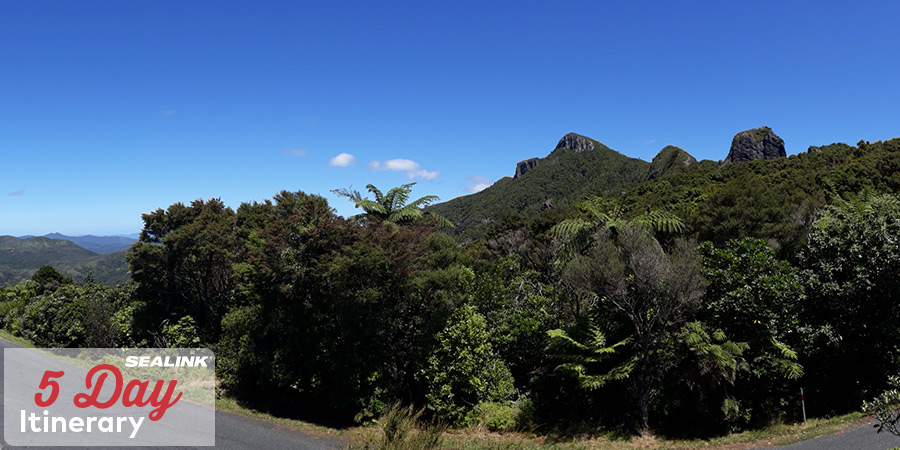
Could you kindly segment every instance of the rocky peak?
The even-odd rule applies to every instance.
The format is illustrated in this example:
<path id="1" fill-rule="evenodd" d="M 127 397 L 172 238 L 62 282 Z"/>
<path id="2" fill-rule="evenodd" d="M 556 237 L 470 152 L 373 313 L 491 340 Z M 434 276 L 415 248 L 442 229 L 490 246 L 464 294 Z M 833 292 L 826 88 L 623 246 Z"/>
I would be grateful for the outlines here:
<path id="1" fill-rule="evenodd" d="M 784 141 L 773 132 L 771 128 L 764 126 L 759 128 L 742 131 L 734 136 L 730 151 L 725 160 L 726 163 L 730 163 L 746 161 L 751 161 L 763 159 L 772 159 L 786 156 Z"/>
<path id="2" fill-rule="evenodd" d="M 684 170 L 697 163 L 696 159 L 684 150 L 678 147 L 669 145 L 663 148 L 652 160 L 649 171 L 648 179 L 653 179 L 661 175 L 670 171 L 677 171 Z"/>
<path id="3" fill-rule="evenodd" d="M 568 133 L 560 139 L 555 149 L 555 150 L 562 149 L 567 149 L 572 150 L 578 153 L 589 150 L 593 150 L 594 144 L 592 140 L 590 139 L 575 133 Z"/>
<path id="4" fill-rule="evenodd" d="M 518 162 L 516 165 L 515 173 L 513 178 L 517 178 L 529 170 L 535 167 L 538 162 L 538 158 L 529 158 L 531 159 L 526 159 Z"/>

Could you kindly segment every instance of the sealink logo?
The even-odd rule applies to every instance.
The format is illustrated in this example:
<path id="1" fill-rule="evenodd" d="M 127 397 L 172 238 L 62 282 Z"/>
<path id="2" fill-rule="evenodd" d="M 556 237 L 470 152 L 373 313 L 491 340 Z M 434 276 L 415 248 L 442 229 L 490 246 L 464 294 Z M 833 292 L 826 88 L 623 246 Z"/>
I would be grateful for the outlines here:
<path id="1" fill-rule="evenodd" d="M 183 357 L 179 356 L 174 359 L 174 361 L 170 361 L 169 355 L 164 358 L 159 356 L 155 357 L 144 356 L 140 357 L 136 356 L 128 356 L 126 359 L 126 367 L 206 367 L 206 361 L 209 356 L 195 356 Z"/>
<path id="2" fill-rule="evenodd" d="M 210 446 L 215 444 L 215 403 L 214 357 L 208 349 L 61 349 L 4 349 L 4 438 L 10 445 L 49 446 L 61 445 L 80 446 L 110 446 L 149 445 Z"/>

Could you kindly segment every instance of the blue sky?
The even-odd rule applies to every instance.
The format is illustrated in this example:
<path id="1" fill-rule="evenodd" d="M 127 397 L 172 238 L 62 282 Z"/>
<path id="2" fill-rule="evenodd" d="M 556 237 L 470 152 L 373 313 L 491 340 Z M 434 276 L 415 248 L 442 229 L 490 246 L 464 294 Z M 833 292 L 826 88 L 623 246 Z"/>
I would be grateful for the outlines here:
<path id="1" fill-rule="evenodd" d="M 0 234 L 116 234 L 140 231 L 142 213 L 199 198 L 221 197 L 229 206 L 269 198 L 284 188 L 325 195 L 340 214 L 353 214 L 352 204 L 329 193 L 330 189 L 373 184 L 385 188 L 416 180 L 414 195 L 436 194 L 445 201 L 513 173 L 517 160 L 547 154 L 564 133 L 575 130 L 630 156 L 649 160 L 666 144 L 678 145 L 698 158 L 724 159 L 735 132 L 768 124 L 785 140 L 788 153 L 804 152 L 809 145 L 883 139 L 900 135 L 900 26 L 900 2 L 564 2 L 208 2 L 36 1 L 3 3 L 0 15 Z"/>

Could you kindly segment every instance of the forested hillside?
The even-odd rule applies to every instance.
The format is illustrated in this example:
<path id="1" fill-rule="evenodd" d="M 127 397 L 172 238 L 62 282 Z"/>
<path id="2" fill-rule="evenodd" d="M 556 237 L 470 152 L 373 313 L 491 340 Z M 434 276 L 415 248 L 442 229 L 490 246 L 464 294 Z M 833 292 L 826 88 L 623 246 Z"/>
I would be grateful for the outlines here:
<path id="1" fill-rule="evenodd" d="M 17 238 L 12 236 L 0 236 L 0 285 L 15 284 L 28 279 L 43 265 L 51 265 L 66 275 L 81 280 L 90 275 L 96 282 L 113 285 L 127 281 L 128 277 L 124 251 L 106 254 L 98 254 L 67 240 L 42 237 Z"/>
<path id="2" fill-rule="evenodd" d="M 429 209 L 444 216 L 457 226 L 449 231 L 466 240 L 488 237 L 505 227 L 511 215 L 516 221 L 548 215 L 544 220 L 554 221 L 573 210 L 575 205 L 591 196 L 602 196 L 607 206 L 621 207 L 624 215 L 635 215 L 648 210 L 661 209 L 673 212 L 686 221 L 689 235 L 695 233 L 700 240 L 710 240 L 721 243 L 730 238 L 748 236 L 768 239 L 777 247 L 793 247 L 801 240 L 816 211 L 829 200 L 868 190 L 874 192 L 897 192 L 900 187 L 900 139 L 872 143 L 861 141 L 855 146 L 836 144 L 810 148 L 808 152 L 781 158 L 724 164 L 706 160 L 698 162 L 683 150 L 671 146 L 663 149 L 651 163 L 625 157 L 592 140 L 596 144 L 593 150 L 580 152 L 559 148 L 520 178 L 505 178 L 481 192 L 435 205 Z M 540 207 L 550 199 L 552 208 Z"/>
<path id="3" fill-rule="evenodd" d="M 616 195 L 623 189 L 630 188 L 648 178 L 651 165 L 644 161 L 623 155 L 594 140 L 572 133 L 565 136 L 547 157 L 533 160 L 533 166 L 514 178 L 506 176 L 479 193 L 461 197 L 433 206 L 428 209 L 447 218 L 456 225 L 455 233 L 465 240 L 477 239 L 484 236 L 489 226 L 504 214 L 513 212 L 525 215 L 536 215 L 548 209 L 569 209 L 587 196 L 597 194 Z M 658 165 L 652 169 L 658 175 L 666 166 Z"/>
<path id="4" fill-rule="evenodd" d="M 623 156 L 595 141 L 569 134 L 549 157 L 517 166 L 517 178 L 504 179 L 482 193 L 438 205 L 428 211 L 447 215 L 461 230 L 441 226 L 444 220 L 405 205 L 423 205 L 433 200 L 411 184 L 388 190 L 368 189 L 374 199 L 343 190 L 348 200 L 365 208 L 362 218 L 342 219 L 321 196 L 284 191 L 267 200 L 230 208 L 217 199 L 178 203 L 144 214 L 142 236 L 126 255 L 133 282 L 114 288 L 69 279 L 49 267 L 19 285 L 0 289 L 0 326 L 41 346 L 207 346 L 215 349 L 221 393 L 273 414 L 334 424 L 371 423 L 396 402 L 424 409 L 426 418 L 457 427 L 567 433 L 582 431 L 705 437 L 799 419 L 800 387 L 806 392 L 808 415 L 821 417 L 854 410 L 883 391 L 900 365 L 900 196 L 900 139 L 813 147 L 809 153 L 754 161 L 698 162 L 681 149 L 667 146 L 651 164 Z"/>

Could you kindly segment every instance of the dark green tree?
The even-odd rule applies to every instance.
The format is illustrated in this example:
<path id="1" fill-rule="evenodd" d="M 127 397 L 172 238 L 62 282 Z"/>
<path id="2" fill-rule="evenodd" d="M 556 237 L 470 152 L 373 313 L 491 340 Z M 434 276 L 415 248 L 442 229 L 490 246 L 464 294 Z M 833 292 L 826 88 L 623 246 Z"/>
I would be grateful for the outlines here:
<path id="1" fill-rule="evenodd" d="M 838 411 L 856 408 L 866 399 L 882 389 L 888 376 L 895 375 L 900 359 L 900 310 L 896 306 L 900 301 L 900 208 L 900 199 L 896 195 L 863 193 L 839 200 L 824 210 L 810 233 L 807 246 L 799 255 L 809 301 L 804 311 L 807 321 L 816 329 L 824 330 L 812 350 L 805 364 L 811 368 L 815 385 L 827 399 L 830 409 Z"/>
<path id="2" fill-rule="evenodd" d="M 149 328 L 143 332 L 158 339 L 157 345 L 164 345 L 162 334 L 163 321 L 174 323 L 188 314 L 195 320 L 201 332 L 201 341 L 211 343 L 217 340 L 221 320 L 230 306 L 231 293 L 233 288 L 232 269 L 234 251 L 234 238 L 233 234 L 234 212 L 218 199 L 197 200 L 186 206 L 180 203 L 143 215 L 144 227 L 137 243 L 133 245 L 127 257 L 133 279 L 137 284 L 136 293 L 148 306 L 141 311 L 147 316 L 138 321 Z"/>
<path id="3" fill-rule="evenodd" d="M 747 238 L 740 240 L 732 240 L 719 249 L 708 242 L 701 245 L 704 274 L 709 284 L 697 318 L 712 327 L 721 329 L 732 339 L 747 343 L 749 347 L 744 355 L 749 363 L 750 372 L 740 375 L 733 394 L 737 405 L 742 408 L 741 416 L 758 424 L 767 422 L 785 411 L 785 401 L 793 395 L 795 383 L 803 374 L 803 368 L 798 361 L 797 350 L 805 346 L 805 338 L 809 331 L 799 318 L 806 299 L 799 273 L 787 262 L 776 259 L 774 250 L 768 247 L 765 240 Z"/>
<path id="4" fill-rule="evenodd" d="M 657 392 L 667 371 L 671 366 L 672 358 L 666 351 L 671 345 L 674 334 L 686 323 L 696 309 L 705 287 L 698 256 L 693 246 L 681 240 L 667 253 L 647 229 L 637 224 L 620 229 L 615 237 L 598 240 L 585 254 L 568 265 L 563 276 L 573 286 L 591 293 L 598 298 L 600 307 L 618 317 L 627 333 L 632 335 L 631 351 L 634 356 L 634 367 L 629 378 L 636 401 L 636 426 L 642 430 L 649 430 L 649 416 L 652 399 Z"/>
<path id="5" fill-rule="evenodd" d="M 31 280 L 37 283 L 37 294 L 39 295 L 48 292 L 52 292 L 59 288 L 60 286 L 73 283 L 72 278 L 65 276 L 53 267 L 48 265 L 43 265 L 32 275 Z"/>

